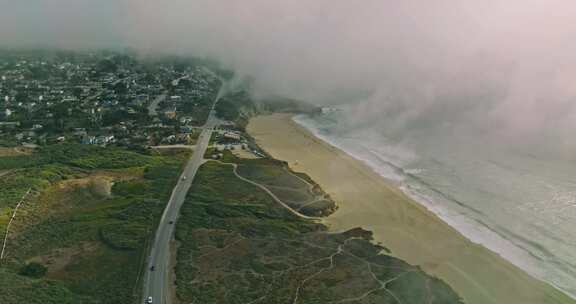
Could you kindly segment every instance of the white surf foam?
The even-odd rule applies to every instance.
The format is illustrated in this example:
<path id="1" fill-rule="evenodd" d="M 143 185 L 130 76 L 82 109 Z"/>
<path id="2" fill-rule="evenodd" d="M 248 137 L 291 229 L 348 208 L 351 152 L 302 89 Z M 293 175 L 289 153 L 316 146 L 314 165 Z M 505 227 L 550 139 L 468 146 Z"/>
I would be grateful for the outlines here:
<path id="1" fill-rule="evenodd" d="M 474 243 L 480 244 L 501 256 L 516 266 L 524 270 L 533 276 L 548 283 L 576 299 L 576 295 L 569 287 L 565 275 L 552 275 L 543 268 L 540 260 L 539 262 L 520 240 L 515 240 L 510 236 L 495 227 L 491 227 L 489 221 L 478 216 L 472 216 L 453 202 L 418 181 L 417 177 L 427 169 L 421 168 L 403 169 L 394 163 L 394 160 L 387 158 L 376 150 L 350 139 L 337 137 L 322 129 L 313 118 L 303 115 L 297 115 L 292 119 L 297 123 L 308 130 L 316 137 L 365 163 L 381 176 L 397 185 L 406 194 L 435 214 L 441 219 Z"/>

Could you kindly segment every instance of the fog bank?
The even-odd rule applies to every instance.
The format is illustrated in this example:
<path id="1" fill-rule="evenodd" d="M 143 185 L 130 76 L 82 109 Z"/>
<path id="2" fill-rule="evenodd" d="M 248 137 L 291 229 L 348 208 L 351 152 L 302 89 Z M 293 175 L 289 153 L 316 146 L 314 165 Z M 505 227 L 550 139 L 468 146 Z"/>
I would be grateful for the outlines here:
<path id="1" fill-rule="evenodd" d="M 132 42 L 143 50 L 169 49 L 214 55 L 241 72 L 255 76 L 258 89 L 324 103 L 362 102 L 363 106 L 355 108 L 358 117 L 350 120 L 350 127 L 381 125 L 391 135 L 406 139 L 409 132 L 462 132 L 510 142 L 529 142 L 556 146 L 566 156 L 573 155 L 575 141 L 570 131 L 576 126 L 576 40 L 572 39 L 576 34 L 576 4 L 561 0 L 457 1 L 391 1 L 371 0 L 360 3 L 348 1 L 306 1 L 228 1 L 224 4 L 212 1 L 172 1 L 170 6 L 152 1 L 134 1 L 132 8 L 137 19 Z M 149 23 L 155 16 L 164 16 L 158 24 Z"/>
<path id="2" fill-rule="evenodd" d="M 576 125 L 576 38 L 576 3 L 563 0 L 439 0 L 435 1 L 413 0 L 396 1 L 386 0 L 347 1 L 337 0 L 294 1 L 290 0 L 211 1 L 207 0 L 177 0 L 157 1 L 147 0 L 99 1 L 98 6 L 86 0 L 31 0 L 14 3 L 3 0 L 0 15 L 0 44 L 20 43 L 28 44 L 35 39 L 63 47 L 81 47 L 112 44 L 131 46 L 146 54 L 171 53 L 213 56 L 243 75 L 255 76 L 255 94 L 281 94 L 322 104 L 355 103 L 355 116 L 345 123 L 347 128 L 380 128 L 392 138 L 402 141 L 431 134 L 453 134 L 471 136 L 494 143 L 528 143 L 552 147 L 566 157 L 575 158 L 576 137 L 571 134 Z"/>

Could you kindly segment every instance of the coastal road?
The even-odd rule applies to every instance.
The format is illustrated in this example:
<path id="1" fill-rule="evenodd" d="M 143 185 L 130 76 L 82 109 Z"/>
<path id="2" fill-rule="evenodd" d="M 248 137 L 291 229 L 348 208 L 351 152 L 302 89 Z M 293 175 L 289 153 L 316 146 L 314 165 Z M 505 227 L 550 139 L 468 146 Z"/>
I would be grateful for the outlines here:
<path id="1" fill-rule="evenodd" d="M 197 171 L 203 162 L 205 152 L 208 146 L 214 128 L 217 124 L 218 120 L 215 116 L 214 108 L 224 91 L 225 85 L 223 83 L 213 103 L 208 119 L 203 127 L 192 156 L 187 163 L 173 191 L 169 201 L 162 215 L 152 246 L 145 271 L 143 293 L 143 302 L 151 296 L 154 304 L 167 304 L 171 303 L 171 287 L 174 282 L 170 282 L 172 269 L 170 263 L 172 254 L 170 245 L 174 234 L 174 230 L 180 209 L 191 186 Z"/>

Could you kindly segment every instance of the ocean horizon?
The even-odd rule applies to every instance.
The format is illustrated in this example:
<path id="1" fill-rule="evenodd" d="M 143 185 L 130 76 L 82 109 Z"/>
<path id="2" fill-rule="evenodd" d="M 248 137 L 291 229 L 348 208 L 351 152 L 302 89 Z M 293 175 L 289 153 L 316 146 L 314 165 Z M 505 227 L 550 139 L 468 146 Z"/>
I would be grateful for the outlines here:
<path id="1" fill-rule="evenodd" d="M 390 140 L 373 128 L 352 129 L 339 126 L 348 114 L 346 107 L 335 111 L 325 111 L 320 115 L 311 116 L 303 114 L 292 119 L 320 139 L 368 165 L 378 174 L 398 187 L 406 194 L 432 212 L 471 241 L 489 249 L 536 278 L 546 282 L 576 299 L 576 265 L 570 261 L 576 261 L 576 241 L 576 223 L 576 168 L 574 164 L 553 163 L 549 160 L 504 150 L 493 149 L 485 150 L 471 145 L 451 144 L 448 140 L 427 138 L 421 145 L 407 146 Z"/>

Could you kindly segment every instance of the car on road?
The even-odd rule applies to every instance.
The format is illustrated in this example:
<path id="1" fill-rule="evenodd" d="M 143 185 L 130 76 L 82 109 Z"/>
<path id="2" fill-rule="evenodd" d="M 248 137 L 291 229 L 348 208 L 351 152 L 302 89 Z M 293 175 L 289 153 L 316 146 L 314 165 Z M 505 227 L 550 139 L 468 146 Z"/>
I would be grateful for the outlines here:
<path id="1" fill-rule="evenodd" d="M 150 269 L 150 271 L 154 271 L 155 270 L 155 266 L 151 266 Z"/>
<path id="2" fill-rule="evenodd" d="M 149 296 L 146 301 L 145 303 L 149 304 L 153 303 L 153 300 L 151 296 Z"/>
<path id="3" fill-rule="evenodd" d="M 182 180 L 186 180 L 186 176 L 184 176 L 183 175 Z"/>

